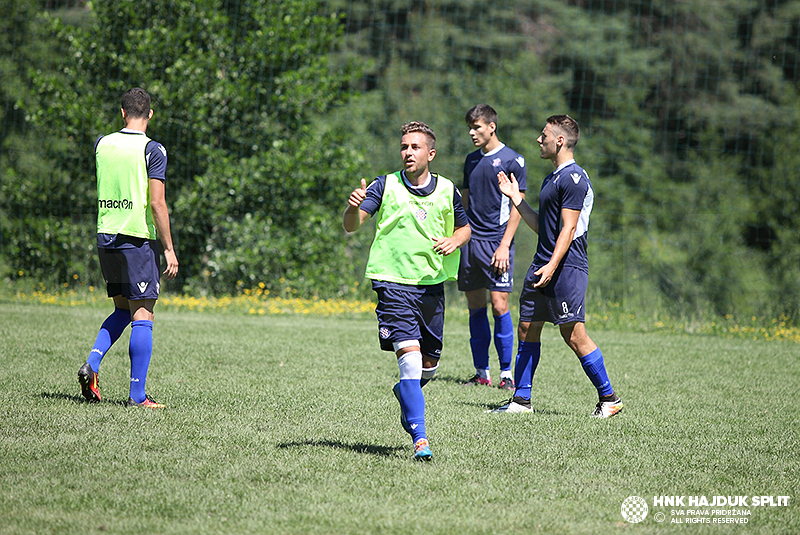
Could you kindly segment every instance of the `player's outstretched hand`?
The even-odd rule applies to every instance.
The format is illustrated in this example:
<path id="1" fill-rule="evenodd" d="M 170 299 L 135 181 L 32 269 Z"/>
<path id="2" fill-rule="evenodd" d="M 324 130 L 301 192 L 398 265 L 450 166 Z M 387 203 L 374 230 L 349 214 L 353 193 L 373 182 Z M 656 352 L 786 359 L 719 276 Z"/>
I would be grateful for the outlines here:
<path id="1" fill-rule="evenodd" d="M 361 187 L 354 190 L 351 194 L 348 200 L 348 204 L 353 207 L 359 207 L 366 197 L 366 187 L 367 189 L 366 179 L 362 178 L 361 181 Z"/>
<path id="2" fill-rule="evenodd" d="M 510 178 L 506 175 L 504 171 L 500 171 L 497 176 L 499 188 L 502 193 L 513 200 L 514 196 L 520 194 L 519 185 L 513 173 L 512 173 Z"/>

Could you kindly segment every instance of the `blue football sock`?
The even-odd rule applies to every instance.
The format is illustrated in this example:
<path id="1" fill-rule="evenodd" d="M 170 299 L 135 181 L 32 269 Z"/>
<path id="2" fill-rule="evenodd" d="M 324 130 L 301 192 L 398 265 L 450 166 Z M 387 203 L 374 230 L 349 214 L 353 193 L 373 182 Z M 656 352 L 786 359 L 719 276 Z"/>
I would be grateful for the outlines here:
<path id="1" fill-rule="evenodd" d="M 532 380 L 540 359 L 541 343 L 525 342 L 524 341 L 519 343 L 517 358 L 515 366 L 515 380 L 516 386 L 515 393 L 515 397 L 531 400 Z"/>
<path id="2" fill-rule="evenodd" d="M 598 391 L 599 396 L 607 396 L 613 394 L 613 389 L 607 374 L 601 350 L 598 348 L 584 357 L 578 357 L 581 363 L 584 371 Z"/>
<path id="3" fill-rule="evenodd" d="M 99 368 L 102 360 L 107 352 L 118 339 L 127 326 L 131 321 L 130 311 L 125 309 L 115 308 L 114 312 L 106 318 L 100 329 L 87 361 L 92 369 L 95 373 L 99 372 Z"/>
<path id="4" fill-rule="evenodd" d="M 494 344 L 498 354 L 501 371 L 506 371 L 511 369 L 511 364 L 513 355 L 514 337 L 514 328 L 510 310 L 503 315 L 494 317 L 495 326 L 494 335 Z"/>
<path id="5" fill-rule="evenodd" d="M 397 359 L 400 372 L 399 391 L 399 399 L 402 411 L 408 423 L 413 442 L 426 437 L 425 418 L 425 400 L 421 385 L 422 369 L 422 354 L 418 351 L 412 351 L 402 355 Z"/>
<path id="6" fill-rule="evenodd" d="M 130 397 L 137 403 L 142 403 L 145 399 L 146 395 L 145 386 L 149 364 L 152 356 L 153 338 L 153 322 L 148 320 L 138 320 L 132 322 L 129 350 L 131 365 Z"/>
<path id="7" fill-rule="evenodd" d="M 423 391 L 418 380 L 401 380 L 399 390 L 401 407 L 411 430 L 412 441 L 416 444 L 416 441 L 422 438 L 426 438 L 425 417 L 425 400 Z"/>
<path id="8" fill-rule="evenodd" d="M 476 370 L 489 370 L 489 354 L 488 352 L 492 336 L 489 321 L 487 316 L 486 307 L 478 309 L 469 309 L 470 344 L 472 352 L 474 366 Z"/>

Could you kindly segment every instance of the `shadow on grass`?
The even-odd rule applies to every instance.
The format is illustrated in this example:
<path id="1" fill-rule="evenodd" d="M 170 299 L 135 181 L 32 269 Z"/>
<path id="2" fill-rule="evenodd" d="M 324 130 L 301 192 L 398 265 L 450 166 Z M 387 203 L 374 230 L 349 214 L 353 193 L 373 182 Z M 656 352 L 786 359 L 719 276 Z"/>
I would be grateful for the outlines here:
<path id="1" fill-rule="evenodd" d="M 441 375 L 437 374 L 431 382 L 431 383 L 436 382 L 448 383 L 453 384 L 462 385 L 472 377 L 470 376 L 461 376 L 445 375 Z"/>
<path id="2" fill-rule="evenodd" d="M 457 403 L 464 406 L 474 407 L 486 410 L 494 410 L 508 403 L 511 398 L 507 398 L 499 403 L 491 403 L 469 402 L 462 401 Z M 534 403 L 533 410 L 530 414 L 537 414 L 545 416 L 560 416 L 564 414 L 557 411 L 546 409 L 537 408 Z"/>
<path id="3" fill-rule="evenodd" d="M 354 452 L 386 457 L 395 456 L 398 451 L 406 449 L 401 447 L 393 447 L 379 446 L 359 443 L 353 444 L 349 444 L 337 441 L 325 440 L 307 440 L 303 441 L 277 444 L 277 447 L 283 449 L 303 447 L 321 447 L 335 449 L 349 450 Z"/>
<path id="4" fill-rule="evenodd" d="M 43 392 L 39 394 L 40 399 L 56 400 L 71 401 L 69 402 L 88 404 L 111 404 L 125 406 L 127 401 L 121 401 L 103 400 L 98 402 L 96 401 L 88 401 L 81 395 L 75 395 L 56 392 L 57 393 L 49 392 Z"/>

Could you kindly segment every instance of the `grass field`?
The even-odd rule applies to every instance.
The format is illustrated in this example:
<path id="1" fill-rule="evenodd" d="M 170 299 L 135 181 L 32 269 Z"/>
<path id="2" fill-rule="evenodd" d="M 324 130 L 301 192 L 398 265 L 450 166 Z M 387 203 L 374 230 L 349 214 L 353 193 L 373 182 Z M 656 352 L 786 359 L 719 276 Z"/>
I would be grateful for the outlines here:
<path id="1" fill-rule="evenodd" d="M 148 392 L 169 407 L 162 411 L 124 408 L 128 392 L 127 333 L 108 354 L 100 373 L 103 403 L 84 403 L 75 377 L 108 310 L 94 306 L 40 305 L 8 301 L 0 304 L 1 402 L 0 451 L 0 534 L 419 534 L 800 533 L 800 446 L 797 410 L 800 387 L 800 347 L 797 343 L 674 334 L 588 331 L 603 349 L 611 378 L 627 407 L 621 415 L 603 422 L 588 418 L 597 394 L 553 328 L 546 330 L 543 356 L 534 384 L 534 413 L 517 415 L 484 414 L 507 397 L 497 388 L 461 388 L 459 384 L 472 373 L 466 322 L 452 319 L 446 325 L 445 349 L 437 378 L 425 388 L 433 463 L 413 463 L 411 443 L 399 425 L 399 408 L 390 391 L 398 372 L 392 354 L 379 352 L 374 319 L 172 311 L 158 312 Z M 687 511 L 718 508 L 653 506 L 654 496 L 743 496 L 789 496 L 788 506 L 742 506 L 744 524 L 673 524 L 671 518 L 686 518 Z M 623 501 L 631 495 L 644 497 L 651 509 L 639 524 L 627 524 L 619 512 Z"/>

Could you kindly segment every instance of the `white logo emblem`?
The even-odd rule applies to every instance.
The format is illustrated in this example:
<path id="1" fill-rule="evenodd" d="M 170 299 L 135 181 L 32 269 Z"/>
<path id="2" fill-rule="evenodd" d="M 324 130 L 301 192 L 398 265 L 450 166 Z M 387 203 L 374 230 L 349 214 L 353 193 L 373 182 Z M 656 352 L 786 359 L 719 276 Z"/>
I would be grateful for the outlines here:
<path id="1" fill-rule="evenodd" d="M 572 173 L 571 176 L 572 179 L 575 184 L 578 184 L 581 178 L 581 176 L 577 173 Z"/>
<path id="2" fill-rule="evenodd" d="M 144 293 L 147 288 L 149 283 L 147 282 L 139 282 L 137 285 L 139 289 L 140 293 Z"/>
<path id="3" fill-rule="evenodd" d="M 413 430 L 415 430 L 418 426 L 418 424 L 409 424 L 409 427 Z"/>
<path id="4" fill-rule="evenodd" d="M 381 338 L 385 339 L 389 337 L 390 333 L 389 329 L 385 327 L 384 327 L 379 330 L 379 334 Z"/>
<path id="5" fill-rule="evenodd" d="M 621 514 L 625 521 L 631 523 L 638 523 L 644 520 L 648 513 L 648 507 L 646 501 L 642 498 L 638 496 L 630 496 L 624 500 L 621 507 Z"/>
<path id="6" fill-rule="evenodd" d="M 520 156 L 516 158 L 516 162 L 523 168 L 525 167 L 525 161 L 524 157 Z"/>
<path id="7" fill-rule="evenodd" d="M 499 167 L 501 164 L 501 159 L 499 158 L 495 158 L 492 162 L 492 166 L 495 167 Z"/>
<path id="8" fill-rule="evenodd" d="M 416 218 L 420 221 L 424 221 L 427 217 L 427 213 L 423 208 L 419 208 L 416 213 Z"/>

